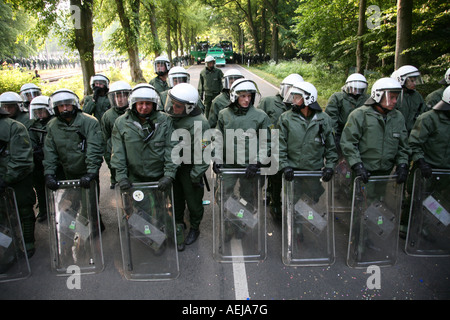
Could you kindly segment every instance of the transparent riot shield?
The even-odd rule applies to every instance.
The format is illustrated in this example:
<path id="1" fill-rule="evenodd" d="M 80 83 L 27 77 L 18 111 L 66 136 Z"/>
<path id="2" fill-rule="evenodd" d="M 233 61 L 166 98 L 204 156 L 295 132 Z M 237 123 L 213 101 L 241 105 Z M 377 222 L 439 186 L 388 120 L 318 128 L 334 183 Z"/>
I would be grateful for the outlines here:
<path id="1" fill-rule="evenodd" d="M 301 171 L 295 171 L 293 181 L 286 181 L 283 176 L 282 199 L 283 208 L 282 229 L 282 260 L 285 265 L 292 266 L 309 266 L 330 265 L 334 263 L 335 255 L 332 203 L 333 197 L 332 182 L 321 182 L 322 171 L 309 172 Z"/>
<path id="2" fill-rule="evenodd" d="M 351 212 L 352 204 L 352 174 L 351 169 L 346 160 L 343 157 L 335 167 L 335 172 L 333 176 L 333 185 L 334 195 L 333 208 L 333 212 Z"/>
<path id="3" fill-rule="evenodd" d="M 82 188 L 78 180 L 65 180 L 60 182 L 59 188 L 55 191 L 46 189 L 47 199 L 51 255 L 51 262 L 52 270 L 59 275 L 69 275 L 73 273 L 67 271 L 67 267 L 78 266 L 80 274 L 98 273 L 102 271 L 104 267 L 100 225 L 100 220 L 98 210 L 98 201 L 97 184 L 93 181 L 89 188 Z"/>
<path id="4" fill-rule="evenodd" d="M 0 195 L 0 282 L 4 282 L 24 279 L 30 276 L 31 272 L 25 248 L 25 244 L 24 240 L 14 192 L 13 188 L 6 188 L 6 191 Z"/>
<path id="5" fill-rule="evenodd" d="M 221 262 L 258 262 L 263 261 L 266 257 L 266 203 L 264 194 L 266 187 L 266 177 L 258 174 L 253 178 L 245 178 L 245 169 L 223 169 L 220 175 L 214 175 L 214 188 L 213 192 L 214 196 L 213 217 L 213 256 L 216 261 Z"/>
<path id="6" fill-rule="evenodd" d="M 365 268 L 371 265 L 386 266 L 391 266 L 395 264 L 397 259 L 400 217 L 401 211 L 403 184 L 396 184 L 396 176 L 375 176 L 370 178 L 368 183 L 364 184 L 359 177 L 355 178 L 353 189 L 353 197 L 351 218 L 347 259 L 348 266 L 356 268 Z"/>
<path id="7" fill-rule="evenodd" d="M 413 186 L 407 237 L 405 247 L 405 251 L 408 255 L 417 256 L 450 256 L 450 202 L 449 198 L 450 190 L 450 170 L 437 169 L 432 171 L 432 176 L 428 179 L 423 178 L 419 169 L 415 170 Z"/>
<path id="8" fill-rule="evenodd" d="M 176 243 L 175 220 L 172 206 L 173 202 L 172 188 L 169 192 L 159 192 L 157 181 L 147 183 L 134 183 L 132 188 L 123 192 L 116 188 L 117 208 L 120 239 L 123 263 L 124 275 L 126 279 L 135 281 L 168 280 L 177 278 L 179 274 L 178 254 Z"/>

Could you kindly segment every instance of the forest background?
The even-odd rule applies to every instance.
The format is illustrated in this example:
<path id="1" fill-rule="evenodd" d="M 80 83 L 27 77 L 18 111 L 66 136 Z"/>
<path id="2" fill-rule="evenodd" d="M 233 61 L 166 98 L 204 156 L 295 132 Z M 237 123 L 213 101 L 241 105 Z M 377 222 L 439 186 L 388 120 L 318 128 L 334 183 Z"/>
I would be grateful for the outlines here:
<path id="1" fill-rule="evenodd" d="M 122 68 L 110 67 L 105 74 L 113 81 L 125 80 L 132 84 L 147 82 L 155 76 L 150 62 L 159 55 L 165 55 L 172 61 L 189 54 L 190 47 L 200 40 L 216 43 L 221 40 L 232 40 L 235 53 L 247 56 L 270 57 L 264 62 L 248 65 L 246 60 L 239 61 L 256 73 L 277 86 L 285 76 L 296 71 L 306 80 L 317 86 L 322 107 L 332 92 L 339 91 L 349 73 L 358 72 L 365 74 L 371 84 L 381 76 L 389 76 L 397 68 L 406 64 L 415 65 L 421 72 L 426 84 L 418 89 L 424 96 L 439 86 L 438 82 L 450 66 L 450 6 L 448 1 L 436 0 L 381 0 L 377 1 L 359 0 L 107 0 L 0 0 L 0 59 L 15 57 L 33 57 L 58 53 L 67 56 L 76 56 L 80 63 L 83 75 L 48 84 L 32 78 L 33 73 L 26 70 L 17 70 L 5 64 L 0 72 L 0 91 L 18 91 L 23 83 L 34 82 L 43 88 L 43 93 L 48 95 L 58 88 L 65 87 L 72 89 L 81 97 L 90 93 L 89 80 L 96 70 L 96 59 L 119 57 L 127 62 Z"/>

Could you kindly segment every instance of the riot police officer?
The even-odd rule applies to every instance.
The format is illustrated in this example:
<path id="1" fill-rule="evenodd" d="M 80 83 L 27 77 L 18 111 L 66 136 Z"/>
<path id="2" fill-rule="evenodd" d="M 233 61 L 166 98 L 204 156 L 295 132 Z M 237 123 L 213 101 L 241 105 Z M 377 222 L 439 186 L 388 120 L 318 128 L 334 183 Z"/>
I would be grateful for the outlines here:
<path id="1" fill-rule="evenodd" d="M 230 96 L 229 92 L 232 85 L 235 81 L 244 77 L 240 71 L 236 69 L 231 69 L 226 71 L 224 75 L 222 80 L 222 84 L 223 88 L 221 93 L 213 99 L 208 117 L 208 121 L 211 128 L 213 128 L 216 126 L 219 112 L 230 104 Z"/>
<path id="2" fill-rule="evenodd" d="M 8 113 L 1 105 L 0 112 L 0 193 L 3 193 L 7 187 L 11 187 L 15 193 L 17 206 L 22 227 L 23 234 L 26 252 L 29 258 L 35 253 L 35 239 L 34 235 L 35 223 L 35 217 L 33 209 L 36 198 L 32 185 L 33 157 L 30 139 L 26 127 L 21 123 L 9 117 Z"/>
<path id="3" fill-rule="evenodd" d="M 219 95 L 222 89 L 222 79 L 224 75 L 222 70 L 215 67 L 215 59 L 211 56 L 207 56 L 205 59 L 205 68 L 201 71 L 198 86 L 198 91 L 200 98 L 205 106 L 205 115 L 208 120 L 209 116 L 210 110 L 211 108 L 211 104 L 214 98 Z"/>
<path id="4" fill-rule="evenodd" d="M 0 102 L 1 106 L 4 110 L 8 112 L 9 117 L 25 125 L 26 128 L 29 129 L 33 123 L 29 116 L 28 109 L 24 105 L 23 100 L 20 95 L 14 92 L 5 92 L 0 95 Z"/>
<path id="5" fill-rule="evenodd" d="M 38 86 L 33 83 L 27 83 L 23 85 L 22 85 L 19 93 L 21 97 L 24 102 L 24 108 L 28 110 L 31 102 L 34 98 L 41 95 L 41 90 Z"/>
<path id="6" fill-rule="evenodd" d="M 161 56 L 160 56 L 155 59 L 154 64 L 154 71 L 157 75 L 156 77 L 150 80 L 149 84 L 153 86 L 156 90 L 159 93 L 163 92 L 169 89 L 169 86 L 167 82 L 168 74 L 171 68 L 171 64 L 168 58 Z"/>
<path id="7" fill-rule="evenodd" d="M 106 143 L 106 151 L 104 157 L 110 171 L 110 189 L 113 189 L 117 182 L 115 176 L 115 170 L 111 166 L 111 156 L 112 146 L 111 137 L 114 124 L 116 119 L 121 115 L 123 115 L 128 108 L 128 98 L 131 92 L 131 86 L 127 83 L 123 81 L 118 81 L 111 84 L 108 94 L 108 98 L 111 106 L 111 108 L 105 112 L 100 122 L 103 135 L 104 139 Z"/>
<path id="8" fill-rule="evenodd" d="M 294 170 L 307 171 L 322 171 L 322 181 L 326 182 L 331 181 L 338 158 L 334 138 L 331 118 L 323 111 L 317 101 L 317 90 L 310 82 L 298 82 L 293 85 L 284 98 L 284 103 L 293 105 L 291 109 L 281 114 L 276 127 L 280 130 L 280 171 L 284 173 L 286 181 L 292 181 L 294 177 Z M 308 194 L 313 201 L 317 202 L 324 190 L 320 183 L 311 183 L 305 192 Z"/>
<path id="9" fill-rule="evenodd" d="M 420 72 L 416 67 L 409 65 L 405 65 L 394 71 L 391 77 L 398 81 L 402 87 L 401 93 L 397 100 L 396 109 L 402 113 L 405 119 L 405 123 L 408 134 L 411 130 L 418 116 L 427 110 L 426 104 L 421 94 L 416 89 L 416 85 L 419 85 L 423 83 Z"/>
<path id="10" fill-rule="evenodd" d="M 44 221 L 47 216 L 47 211 L 45 189 L 44 169 L 42 161 L 44 160 L 44 144 L 46 133 L 46 128 L 47 124 L 54 116 L 54 111 L 49 105 L 49 97 L 40 95 L 34 98 L 31 102 L 29 107 L 30 119 L 34 121 L 34 122 L 29 131 L 30 138 L 32 143 L 33 151 L 34 168 L 33 173 L 33 185 L 36 191 L 38 201 L 39 213 L 36 219 L 40 222 Z"/>
<path id="11" fill-rule="evenodd" d="M 100 122 L 104 113 L 111 107 L 107 94 L 109 90 L 109 79 L 105 76 L 101 74 L 97 74 L 92 76 L 90 80 L 90 85 L 93 91 L 93 95 L 89 95 L 85 97 L 83 104 L 83 112 L 94 116 Z"/>
<path id="12" fill-rule="evenodd" d="M 169 190 L 176 175 L 177 165 L 171 161 L 171 152 L 175 142 L 171 142 L 170 137 L 173 130 L 172 120 L 164 113 L 157 110 L 159 102 L 159 95 L 151 85 L 145 84 L 139 84 L 132 89 L 129 98 L 130 109 L 116 119 L 111 136 L 112 147 L 111 166 L 115 171 L 118 185 L 122 191 L 129 189 L 133 183 L 158 181 L 158 188 L 163 191 Z"/>
<path id="13" fill-rule="evenodd" d="M 58 179 L 70 180 L 79 179 L 81 188 L 90 188 L 91 181 L 95 181 L 99 187 L 99 171 L 103 161 L 103 156 L 105 152 L 105 143 L 102 136 L 100 125 L 96 118 L 81 111 L 78 98 L 76 94 L 70 90 L 66 89 L 61 89 L 54 92 L 50 97 L 50 101 L 49 105 L 53 108 L 56 117 L 50 120 L 47 125 L 47 135 L 44 144 L 44 161 L 43 161 L 46 186 L 52 190 L 57 190 L 59 186 Z M 57 176 L 58 166 L 62 165 L 63 176 Z"/>
<path id="14" fill-rule="evenodd" d="M 331 118 L 335 132 L 336 144 L 339 156 L 342 155 L 340 148 L 340 138 L 347 119 L 350 112 L 363 105 L 369 97 L 366 91 L 368 84 L 367 80 L 362 74 L 354 73 L 347 78 L 345 84 L 340 92 L 333 93 L 329 99 L 325 111 Z"/>
<path id="15" fill-rule="evenodd" d="M 425 101 L 428 108 L 433 108 L 436 104 L 442 100 L 444 90 L 446 89 L 446 86 L 450 85 L 450 68 L 448 68 L 444 75 L 443 79 L 439 81 L 439 84 L 445 85 L 444 86 L 432 92 L 426 96 Z"/>
<path id="16" fill-rule="evenodd" d="M 294 83 L 298 83 L 303 81 L 303 77 L 299 74 L 293 73 L 285 77 L 281 83 L 279 91 L 276 95 L 262 98 L 259 104 L 258 108 L 264 111 L 269 116 L 272 126 L 276 126 L 280 116 L 284 112 L 290 110 L 292 104 L 283 102 L 287 93 Z M 277 174 L 268 176 L 268 191 L 270 199 L 270 212 L 276 221 L 281 219 L 281 205 L 282 171 L 279 171 Z M 272 159 L 274 162 L 276 159 Z"/>
<path id="17" fill-rule="evenodd" d="M 396 167 L 397 183 L 403 183 L 407 180 L 410 149 L 408 142 L 408 135 L 405 124 L 405 119 L 400 111 L 396 109 L 397 99 L 401 93 L 402 88 L 396 79 L 388 78 L 381 78 L 374 83 L 371 90 L 371 97 L 366 101 L 365 105 L 352 111 L 342 132 L 341 143 L 341 148 L 344 156 L 356 175 L 360 177 L 364 183 L 367 183 L 370 175 L 390 175 L 393 168 Z"/>
<path id="18" fill-rule="evenodd" d="M 198 103 L 198 91 L 191 85 L 186 83 L 182 83 L 169 90 L 168 95 L 168 100 L 171 99 L 166 104 L 166 111 L 172 118 L 174 125 L 174 129 L 183 129 L 189 132 L 191 142 L 188 147 L 190 147 L 191 154 L 187 155 L 183 154 L 181 163 L 176 175 L 173 187 L 174 193 L 174 201 L 175 219 L 177 227 L 177 238 L 178 250 L 181 251 L 185 249 L 185 245 L 190 245 L 196 241 L 200 233 L 199 227 L 203 217 L 204 210 L 202 202 L 204 193 L 204 185 L 202 180 L 209 165 L 203 158 L 200 163 L 196 163 L 194 148 L 195 139 L 203 139 L 203 133 L 210 128 L 207 120 L 203 115 Z M 190 231 L 184 240 L 184 212 L 187 204 L 189 212 Z M 187 160 L 182 160 L 186 157 L 190 158 Z"/>

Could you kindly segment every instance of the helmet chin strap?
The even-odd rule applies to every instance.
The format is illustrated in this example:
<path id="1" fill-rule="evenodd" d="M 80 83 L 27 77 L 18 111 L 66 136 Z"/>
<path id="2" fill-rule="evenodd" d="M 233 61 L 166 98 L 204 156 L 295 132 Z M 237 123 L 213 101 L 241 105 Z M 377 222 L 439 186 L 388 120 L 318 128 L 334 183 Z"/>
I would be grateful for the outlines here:
<path id="1" fill-rule="evenodd" d="M 293 105 L 292 110 L 297 113 L 301 113 L 299 112 L 307 106 L 303 103 L 301 103 L 303 104 L 299 106 L 297 105 Z"/>

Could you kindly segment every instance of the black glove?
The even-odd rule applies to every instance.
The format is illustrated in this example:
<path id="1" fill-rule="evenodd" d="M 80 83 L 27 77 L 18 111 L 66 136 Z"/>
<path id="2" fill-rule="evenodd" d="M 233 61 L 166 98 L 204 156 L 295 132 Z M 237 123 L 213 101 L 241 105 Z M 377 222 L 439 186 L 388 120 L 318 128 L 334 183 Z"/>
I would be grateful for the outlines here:
<path id="1" fill-rule="evenodd" d="M 6 182 L 1 178 L 0 179 L 0 194 L 5 192 L 5 191 L 8 186 Z"/>
<path id="2" fill-rule="evenodd" d="M 289 167 L 285 167 L 283 170 L 284 175 L 286 180 L 288 181 L 292 181 L 294 177 L 294 172 L 293 168 Z"/>
<path id="3" fill-rule="evenodd" d="M 217 162 L 213 162 L 212 168 L 214 173 L 219 174 L 221 173 L 221 169 L 222 165 L 220 164 L 215 163 Z"/>
<path id="4" fill-rule="evenodd" d="M 94 173 L 87 173 L 81 177 L 80 180 L 80 186 L 83 188 L 90 188 L 90 185 L 91 181 L 99 179 L 98 178 L 98 174 Z"/>
<path id="5" fill-rule="evenodd" d="M 423 158 L 421 158 L 416 161 L 423 177 L 427 179 L 431 177 L 432 173 L 432 169 L 431 165 L 426 162 Z"/>
<path id="6" fill-rule="evenodd" d="M 256 176 L 257 171 L 258 171 L 260 166 L 257 164 L 249 164 L 246 169 L 246 170 L 245 174 L 246 178 L 252 178 Z"/>
<path id="7" fill-rule="evenodd" d="M 168 191 L 170 188 L 172 184 L 172 178 L 164 176 L 158 181 L 158 190 L 163 191 Z"/>
<path id="8" fill-rule="evenodd" d="M 46 176 L 45 174 L 45 185 L 51 190 L 56 191 L 59 187 L 59 183 L 57 179 L 56 180 L 56 175 L 51 174 L 47 174 Z"/>
<path id="9" fill-rule="evenodd" d="M 131 188 L 132 187 L 132 183 L 126 178 L 123 179 L 118 182 L 119 187 L 121 191 L 125 191 Z"/>
<path id="10" fill-rule="evenodd" d="M 408 174 L 408 168 L 407 164 L 399 164 L 401 165 L 397 165 L 395 173 L 397 176 L 396 182 L 399 184 L 406 182 Z"/>
<path id="11" fill-rule="evenodd" d="M 334 173 L 334 170 L 331 168 L 324 167 L 322 171 L 322 181 L 326 182 L 330 181 Z"/>
<path id="12" fill-rule="evenodd" d="M 369 176 L 370 176 L 368 171 L 365 168 L 362 162 L 360 162 L 353 165 L 352 168 L 354 171 L 356 176 L 361 177 L 361 178 L 364 183 L 368 183 Z"/>

